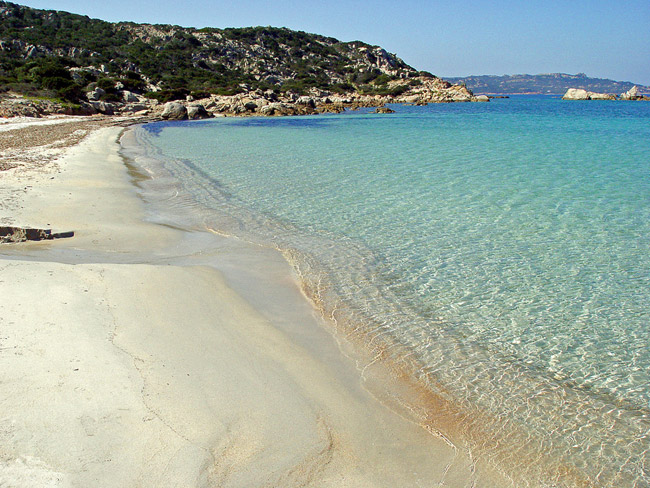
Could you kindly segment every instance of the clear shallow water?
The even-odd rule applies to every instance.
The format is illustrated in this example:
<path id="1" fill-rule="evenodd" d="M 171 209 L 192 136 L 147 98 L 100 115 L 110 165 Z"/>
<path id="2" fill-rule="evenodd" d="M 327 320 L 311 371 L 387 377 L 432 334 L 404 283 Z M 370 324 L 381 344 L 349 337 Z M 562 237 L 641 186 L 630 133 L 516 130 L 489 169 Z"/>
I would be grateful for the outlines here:
<path id="1" fill-rule="evenodd" d="M 650 121 L 650 104 L 637 102 L 567 102 L 555 99 L 521 97 L 482 104 L 455 104 L 400 108 L 391 116 L 361 113 L 295 118 L 222 119 L 202 122 L 152 124 L 138 131 L 139 142 L 161 157 L 167 170 L 182 182 L 182 197 L 166 202 L 192 214 L 212 229 L 281 248 L 296 267 L 315 302 L 338 323 L 339 333 L 352 335 L 410 371 L 448 403 L 432 415 L 458 419 L 460 441 L 477 456 L 507 467 L 533 486 L 570 486 L 583 482 L 599 486 L 650 486 Z"/>

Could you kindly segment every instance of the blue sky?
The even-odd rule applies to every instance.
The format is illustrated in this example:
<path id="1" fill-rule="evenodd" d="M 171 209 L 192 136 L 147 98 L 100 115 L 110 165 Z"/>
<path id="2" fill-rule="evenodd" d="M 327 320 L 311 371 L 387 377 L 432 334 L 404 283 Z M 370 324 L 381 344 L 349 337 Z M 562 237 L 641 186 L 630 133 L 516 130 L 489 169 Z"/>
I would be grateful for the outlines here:
<path id="1" fill-rule="evenodd" d="M 169 23 L 195 27 L 236 27 L 260 25 L 280 26 L 331 36 L 345 41 L 358 40 L 380 45 L 418 69 L 430 71 L 439 76 L 463 76 L 473 74 L 532 74 L 553 72 L 576 73 L 650 85 L 650 0 L 628 0 L 621 2 L 598 0 L 555 1 L 519 0 L 440 1 L 436 0 L 337 0 L 326 2 L 314 0 L 280 0 L 273 2 L 257 0 L 12 0 L 17 3 L 43 9 L 64 10 L 110 21 L 128 20 L 151 23 Z"/>

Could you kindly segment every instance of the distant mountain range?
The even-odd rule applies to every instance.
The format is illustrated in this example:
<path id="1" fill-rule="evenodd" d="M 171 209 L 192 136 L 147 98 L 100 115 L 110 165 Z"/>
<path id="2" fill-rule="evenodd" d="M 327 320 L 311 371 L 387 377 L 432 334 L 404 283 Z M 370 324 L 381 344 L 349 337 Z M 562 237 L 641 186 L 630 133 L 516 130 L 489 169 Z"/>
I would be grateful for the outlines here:
<path id="1" fill-rule="evenodd" d="M 591 92 L 620 94 L 627 91 L 635 85 L 635 83 L 615 81 L 610 79 L 592 78 L 583 73 L 579 73 L 574 75 L 562 73 L 531 75 L 527 74 L 507 75 L 482 75 L 462 77 L 445 77 L 452 83 L 463 83 L 476 94 L 539 94 L 562 95 L 570 88 L 581 88 Z M 642 93 L 650 93 L 650 86 L 636 85 Z"/>

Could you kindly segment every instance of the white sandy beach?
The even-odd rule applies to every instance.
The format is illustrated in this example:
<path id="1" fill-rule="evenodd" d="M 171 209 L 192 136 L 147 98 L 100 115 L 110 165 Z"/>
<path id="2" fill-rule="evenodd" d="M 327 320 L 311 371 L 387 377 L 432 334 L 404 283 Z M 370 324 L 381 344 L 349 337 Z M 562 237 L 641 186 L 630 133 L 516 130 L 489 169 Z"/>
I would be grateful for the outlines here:
<path id="1" fill-rule="evenodd" d="M 465 452 L 423 428 L 403 413 L 386 407 L 367 391 L 354 358 L 342 353 L 327 327 L 302 294 L 290 267 L 278 253 L 203 233 L 193 234 L 144 221 L 145 207 L 118 151 L 119 127 L 97 130 L 55 162 L 0 172 L 0 224 L 76 231 L 72 239 L 0 245 L 0 487 L 436 487 L 508 486 L 501 481 L 493 485 Z"/>

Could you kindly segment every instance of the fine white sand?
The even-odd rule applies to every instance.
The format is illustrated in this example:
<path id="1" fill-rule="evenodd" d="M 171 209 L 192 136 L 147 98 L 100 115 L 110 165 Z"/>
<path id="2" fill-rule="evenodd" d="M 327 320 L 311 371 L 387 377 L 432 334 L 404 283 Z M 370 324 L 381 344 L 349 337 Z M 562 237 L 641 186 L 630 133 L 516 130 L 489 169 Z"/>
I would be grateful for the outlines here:
<path id="1" fill-rule="evenodd" d="M 388 408 L 369 393 L 350 351 L 343 355 L 327 326 L 301 294 L 290 268 L 278 253 L 204 233 L 190 233 L 143 221 L 146 209 L 118 152 L 119 127 L 99 129 L 55 163 L 0 172 L 0 223 L 75 232 L 73 239 L 0 245 L 0 487 L 365 487 L 508 486 L 490 481 L 465 451 L 422 427 L 398 409 Z"/>

